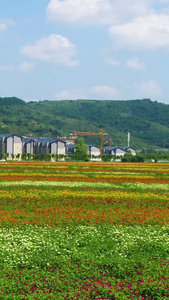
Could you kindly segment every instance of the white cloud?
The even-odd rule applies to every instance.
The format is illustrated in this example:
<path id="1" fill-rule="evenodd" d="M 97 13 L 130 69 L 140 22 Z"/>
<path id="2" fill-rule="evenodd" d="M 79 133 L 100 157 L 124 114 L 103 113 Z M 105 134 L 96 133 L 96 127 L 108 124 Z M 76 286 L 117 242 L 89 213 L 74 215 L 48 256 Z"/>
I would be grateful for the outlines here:
<path id="1" fill-rule="evenodd" d="M 139 61 L 137 57 L 134 57 L 132 58 L 126 62 L 126 67 L 127 67 L 140 71 L 144 71 L 145 69 L 145 65 Z"/>
<path id="2" fill-rule="evenodd" d="M 15 24 L 14 20 L 10 19 L 8 19 L 2 18 L 4 19 L 0 19 L 0 32 L 5 32 L 9 26 L 13 26 Z"/>
<path id="3" fill-rule="evenodd" d="M 162 15 L 152 14 L 148 16 L 139 17 L 132 22 L 121 25 L 110 26 L 110 35 L 114 40 L 114 44 L 120 47 L 127 47 L 132 50 L 145 49 L 156 49 L 160 48 L 169 47 L 169 16 L 161 14 Z"/>
<path id="4" fill-rule="evenodd" d="M 159 0 L 160 3 L 169 3 L 169 0 Z"/>
<path id="5" fill-rule="evenodd" d="M 132 0 L 128 0 L 126 5 L 126 0 L 81 0 L 50 0 L 47 9 L 47 13 L 48 19 L 53 21 L 60 22 L 75 23 L 79 22 L 83 24 L 114 24 L 118 22 L 123 22 L 124 20 L 128 20 L 133 17 L 140 16 L 147 13 L 151 10 L 150 6 L 152 1 L 150 0 L 142 0 L 138 1 Z"/>
<path id="6" fill-rule="evenodd" d="M 119 95 L 119 91 L 115 88 L 108 85 L 103 85 L 99 86 L 93 86 L 90 90 L 90 94 L 94 95 L 94 98 L 105 99 L 113 99 L 113 98 L 118 96 Z"/>
<path id="7" fill-rule="evenodd" d="M 142 84 L 141 85 L 140 87 L 142 91 L 148 94 L 149 97 L 149 95 L 158 96 L 162 94 L 162 91 L 159 85 L 155 81 L 151 80 L 148 81 Z"/>
<path id="8" fill-rule="evenodd" d="M 27 62 L 23 62 L 20 66 L 20 70 L 25 72 L 30 71 L 32 71 L 34 69 L 35 63 L 31 62 L 32 63 Z"/>
<path id="9" fill-rule="evenodd" d="M 114 15 L 112 14 L 111 1 L 109 0 L 65 0 L 61 1 L 57 0 L 51 0 L 47 8 L 47 14 L 49 19 L 54 21 L 61 22 L 68 22 L 73 23 L 80 22 L 84 22 L 88 24 L 95 23 L 104 23 L 109 24 L 109 19 L 111 14 L 112 18 L 112 22 L 113 21 Z M 107 15 L 107 21 L 105 17 L 105 16 Z"/>
<path id="10" fill-rule="evenodd" d="M 70 100 L 85 99 L 87 98 L 85 91 L 81 90 L 69 91 L 70 90 L 66 90 L 58 92 L 54 95 L 54 97 L 57 101 L 58 100 Z"/>
<path id="11" fill-rule="evenodd" d="M 152 98 L 157 97 L 161 95 L 162 95 L 162 90 L 157 82 L 156 82 L 152 80 L 148 80 L 148 81 L 138 84 L 136 84 L 130 88 L 133 90 L 134 89 L 136 91 L 137 95 L 141 95 L 142 98 Z"/>
<path id="12" fill-rule="evenodd" d="M 106 57 L 104 60 L 104 64 L 105 63 L 112 66 L 119 66 L 120 64 L 120 62 L 110 57 Z"/>
<path id="13" fill-rule="evenodd" d="M 87 99 L 98 99 L 102 100 L 109 99 L 113 99 L 113 98 L 118 96 L 119 95 L 119 91 L 116 89 L 112 87 L 107 85 L 102 85 L 104 86 L 94 86 L 91 88 L 87 90 L 88 89 L 80 89 L 72 91 L 68 90 L 61 91 L 56 93 L 54 96 L 55 99 L 60 100 L 68 100 Z"/>
<path id="14" fill-rule="evenodd" d="M 2 32 L 6 30 L 7 29 L 7 25 L 4 23 L 0 23 L 0 32 Z"/>
<path id="15" fill-rule="evenodd" d="M 13 71 L 14 70 L 13 66 L 9 65 L 3 65 L 1 66 L 0 67 L 0 71 Z"/>
<path id="16" fill-rule="evenodd" d="M 76 54 L 76 49 L 75 45 L 70 42 L 67 38 L 60 35 L 52 34 L 46 38 L 43 38 L 37 41 L 35 45 L 29 45 L 22 47 L 21 52 L 23 54 L 25 54 L 32 58 L 37 59 L 38 59 L 51 63 L 55 63 L 61 65 L 70 66 L 74 66 L 78 65 L 78 63 L 75 59 L 75 61 L 71 60 Z"/>

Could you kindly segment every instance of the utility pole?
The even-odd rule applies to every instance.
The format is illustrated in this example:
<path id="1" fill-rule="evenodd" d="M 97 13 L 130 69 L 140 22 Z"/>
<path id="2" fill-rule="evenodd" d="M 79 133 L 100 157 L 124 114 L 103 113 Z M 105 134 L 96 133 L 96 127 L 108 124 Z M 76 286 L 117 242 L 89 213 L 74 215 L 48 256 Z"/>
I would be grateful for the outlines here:
<path id="1" fill-rule="evenodd" d="M 128 139 L 127 137 L 128 146 L 129 148 L 130 140 L 130 132 L 128 132 Z"/>

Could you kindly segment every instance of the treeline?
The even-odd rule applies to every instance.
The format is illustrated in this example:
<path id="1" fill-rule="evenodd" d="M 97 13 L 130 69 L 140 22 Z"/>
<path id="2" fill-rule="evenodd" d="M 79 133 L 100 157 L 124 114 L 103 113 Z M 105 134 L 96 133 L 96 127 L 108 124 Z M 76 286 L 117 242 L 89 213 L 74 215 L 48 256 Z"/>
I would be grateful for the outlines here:
<path id="1" fill-rule="evenodd" d="M 137 162 L 141 163 L 146 162 L 169 162 L 169 153 L 161 153 L 157 154 L 154 153 L 146 155 L 141 153 L 135 154 L 137 155 L 132 155 L 129 153 L 127 153 L 122 157 L 111 155 L 100 155 L 98 156 L 85 154 L 79 155 L 81 154 L 71 154 L 67 155 L 61 154 L 53 154 L 47 153 L 49 154 L 24 154 L 10 155 L 12 156 L 12 160 L 18 160 L 39 161 L 60 161 L 64 160 L 69 161 L 86 161 L 84 162 L 94 161 L 100 159 L 100 161 L 107 162 L 116 162 L 120 161 L 126 163 L 130 162 L 132 163 Z M 8 159 L 8 155 L 3 153 L 0 153 L 0 160 L 6 160 Z"/>
<path id="2" fill-rule="evenodd" d="M 65 160 L 66 156 L 67 155 L 61 154 L 49 154 L 51 153 L 43 154 L 29 154 L 31 153 L 25 154 L 26 153 L 19 154 L 19 153 L 15 155 L 13 154 L 11 154 L 12 160 L 26 160 L 31 161 L 29 160 L 42 161 L 51 161 Z M 0 153 L 0 160 L 7 160 L 8 158 L 8 154 L 4 153 Z"/>

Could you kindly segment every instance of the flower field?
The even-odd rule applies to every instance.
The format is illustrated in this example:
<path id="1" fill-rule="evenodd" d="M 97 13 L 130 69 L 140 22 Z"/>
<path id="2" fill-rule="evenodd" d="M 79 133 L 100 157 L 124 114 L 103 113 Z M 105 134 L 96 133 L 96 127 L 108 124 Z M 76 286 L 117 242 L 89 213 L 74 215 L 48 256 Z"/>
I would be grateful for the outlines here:
<path id="1" fill-rule="evenodd" d="M 25 300 L 42 299 L 83 299 L 150 299 L 169 299 L 169 163 L 142 163 L 64 162 L 30 162 L 16 162 L 0 163 L 0 300 L 6 300 L 20 299 Z"/>

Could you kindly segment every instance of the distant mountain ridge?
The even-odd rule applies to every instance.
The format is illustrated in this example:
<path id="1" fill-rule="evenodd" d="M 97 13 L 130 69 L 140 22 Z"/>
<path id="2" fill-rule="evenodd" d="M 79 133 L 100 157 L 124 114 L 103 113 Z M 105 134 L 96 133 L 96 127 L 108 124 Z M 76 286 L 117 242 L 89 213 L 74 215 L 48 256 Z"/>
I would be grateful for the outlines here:
<path id="1" fill-rule="evenodd" d="M 45 100 L 37 102 L 27 102 L 16 97 L 7 97 L 5 98 L 0 98 L 0 134 L 5 133 L 15 133 L 20 135 L 29 136 L 46 137 L 67 136 L 74 131 L 98 132 L 102 129 L 107 132 L 114 146 L 126 146 L 127 140 L 127 132 L 130 132 L 131 136 L 130 146 L 139 149 L 145 147 L 152 147 L 169 148 L 169 105 L 147 99 L 125 100 L 68 100 L 54 101 Z M 86 142 L 98 145 L 100 142 L 99 137 L 86 137 Z"/>

